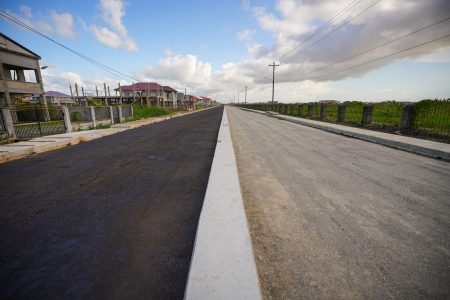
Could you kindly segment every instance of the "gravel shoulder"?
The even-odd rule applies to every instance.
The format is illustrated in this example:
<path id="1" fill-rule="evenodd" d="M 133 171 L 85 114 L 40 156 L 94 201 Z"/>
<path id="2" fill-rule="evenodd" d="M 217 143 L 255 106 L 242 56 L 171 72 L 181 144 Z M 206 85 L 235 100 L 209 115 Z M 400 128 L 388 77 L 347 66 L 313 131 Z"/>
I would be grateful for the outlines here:
<path id="1" fill-rule="evenodd" d="M 237 159 L 242 191 L 263 294 L 266 299 L 342 299 L 427 298 L 449 298 L 450 258 L 450 164 L 445 162 L 342 136 L 240 110 L 232 107 L 229 111 L 230 128 Z"/>

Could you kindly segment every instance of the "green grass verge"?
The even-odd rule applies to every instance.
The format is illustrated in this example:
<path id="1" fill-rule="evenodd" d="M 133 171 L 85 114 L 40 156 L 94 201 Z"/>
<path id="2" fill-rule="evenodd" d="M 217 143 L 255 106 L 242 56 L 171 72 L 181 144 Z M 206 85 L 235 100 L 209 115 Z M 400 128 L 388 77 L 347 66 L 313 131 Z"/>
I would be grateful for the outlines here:
<path id="1" fill-rule="evenodd" d="M 149 118 L 158 116 L 167 115 L 171 113 L 170 109 L 161 108 L 153 106 L 144 106 L 135 105 L 133 108 L 134 115 L 133 116 L 133 120 L 139 120 L 145 118 Z"/>

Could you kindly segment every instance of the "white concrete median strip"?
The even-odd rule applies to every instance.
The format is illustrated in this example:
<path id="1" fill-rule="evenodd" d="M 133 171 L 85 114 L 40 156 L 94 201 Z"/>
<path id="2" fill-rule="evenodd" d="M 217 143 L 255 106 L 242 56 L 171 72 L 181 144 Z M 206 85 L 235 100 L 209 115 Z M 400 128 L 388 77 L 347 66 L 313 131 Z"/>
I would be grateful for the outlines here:
<path id="1" fill-rule="evenodd" d="M 228 124 L 226 109 L 223 114 L 207 189 L 199 222 L 189 275 L 185 293 L 185 299 L 261 299 L 261 295 L 256 267 L 240 187 L 235 156 Z"/>

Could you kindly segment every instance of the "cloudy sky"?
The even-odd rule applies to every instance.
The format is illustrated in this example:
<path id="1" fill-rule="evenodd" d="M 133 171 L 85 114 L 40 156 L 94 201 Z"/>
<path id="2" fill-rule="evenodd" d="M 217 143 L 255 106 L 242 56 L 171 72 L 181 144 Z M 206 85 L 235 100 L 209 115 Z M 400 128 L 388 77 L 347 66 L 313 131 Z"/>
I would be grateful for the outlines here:
<path id="1" fill-rule="evenodd" d="M 68 93 L 70 84 L 78 83 L 90 92 L 105 82 L 113 88 L 119 83 L 128 84 L 135 79 L 141 81 L 155 81 L 192 94 L 211 96 L 225 103 L 244 96 L 243 89 L 247 85 L 249 102 L 266 101 L 270 99 L 272 70 L 268 65 L 274 61 L 281 65 L 276 70 L 276 100 L 286 102 L 302 102 L 326 99 L 375 101 L 388 100 L 415 101 L 425 98 L 450 98 L 450 0 L 271 0 L 190 1 L 100 0 L 90 1 L 36 0 L 32 1 L 6 0 L 0 4 L 2 10 L 61 43 L 130 77 L 109 73 L 45 39 L 2 18 L 0 22 L 0 31 L 41 56 L 41 66 L 49 66 L 43 72 L 44 88 Z"/>

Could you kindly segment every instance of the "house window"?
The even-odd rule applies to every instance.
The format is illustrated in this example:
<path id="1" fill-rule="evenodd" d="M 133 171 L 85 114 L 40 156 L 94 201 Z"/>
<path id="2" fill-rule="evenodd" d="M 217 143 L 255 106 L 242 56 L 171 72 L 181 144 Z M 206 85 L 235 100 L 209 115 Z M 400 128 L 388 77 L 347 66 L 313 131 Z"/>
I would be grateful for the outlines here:
<path id="1" fill-rule="evenodd" d="M 11 71 L 10 69 L 10 74 L 11 80 L 18 80 L 18 77 L 17 70 L 12 69 Z"/>
<path id="2" fill-rule="evenodd" d="M 35 70 L 24 70 L 25 81 L 28 82 L 33 83 L 37 83 L 36 75 Z"/>

